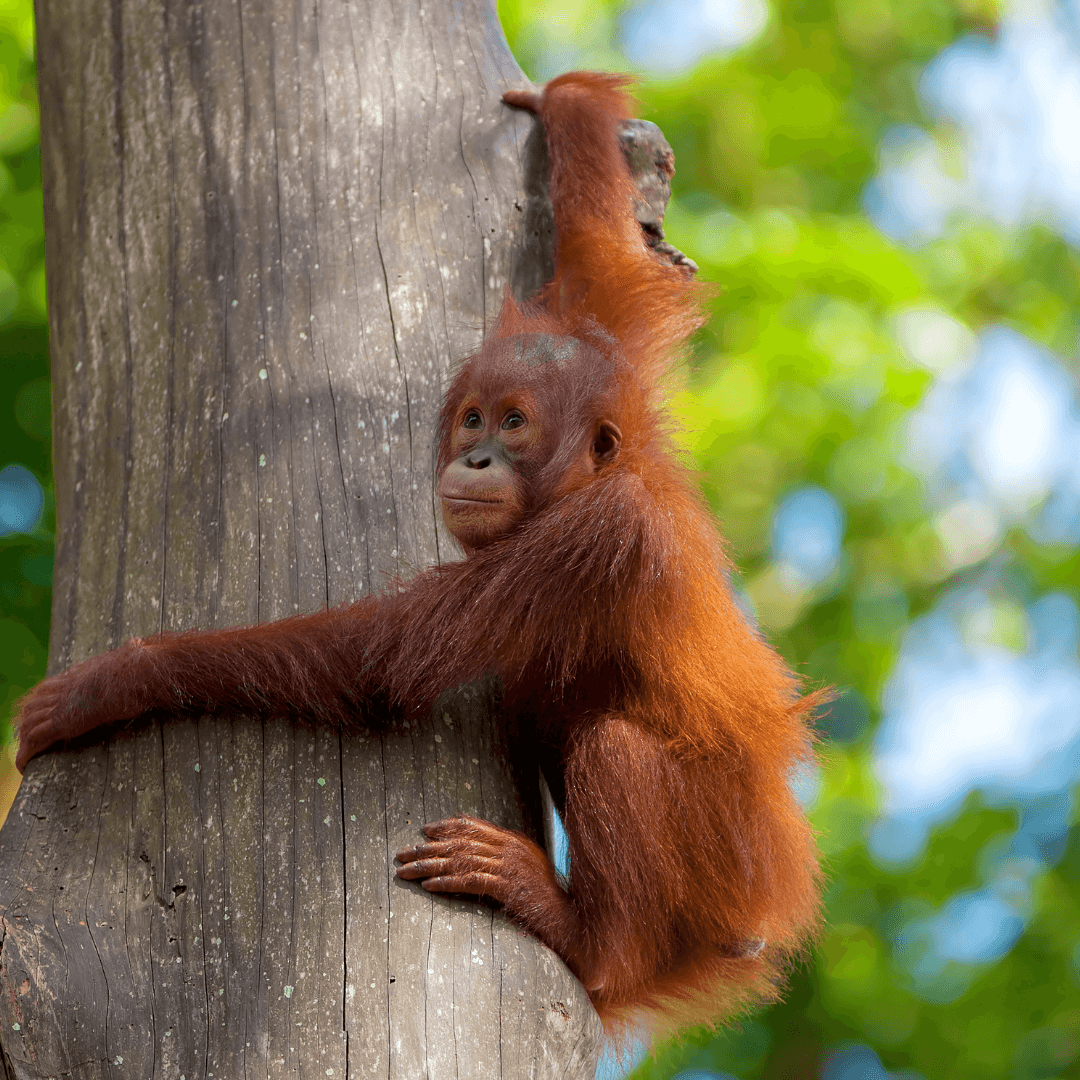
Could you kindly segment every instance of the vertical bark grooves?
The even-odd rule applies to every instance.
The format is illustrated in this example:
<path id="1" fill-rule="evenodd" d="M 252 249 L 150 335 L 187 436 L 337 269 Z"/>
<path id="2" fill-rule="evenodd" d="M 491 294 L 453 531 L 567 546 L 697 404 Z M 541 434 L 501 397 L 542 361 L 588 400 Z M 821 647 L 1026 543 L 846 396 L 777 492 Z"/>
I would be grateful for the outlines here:
<path id="1" fill-rule="evenodd" d="M 50 667 L 55 670 L 137 634 L 266 620 L 350 600 L 449 551 L 434 512 L 430 442 L 447 368 L 475 345 L 507 282 L 526 295 L 548 276 L 551 224 L 541 183 L 543 143 L 531 120 L 500 105 L 502 89 L 523 83 L 488 0 L 423 5 L 417 0 L 293 4 L 293 0 L 37 0 L 59 533 Z M 371 734 L 350 739 L 283 719 L 153 717 L 107 741 L 35 759 L 0 836 L 0 1075 L 100 1077 L 508 1077 L 591 1076 L 599 1044 L 597 1017 L 560 960 L 483 905 L 433 897 L 392 876 L 392 851 L 418 838 L 420 823 L 462 810 L 535 831 L 535 793 L 517 789 L 503 722 L 489 693 L 476 686 L 450 695 L 430 717 L 409 723 L 372 715 Z"/>

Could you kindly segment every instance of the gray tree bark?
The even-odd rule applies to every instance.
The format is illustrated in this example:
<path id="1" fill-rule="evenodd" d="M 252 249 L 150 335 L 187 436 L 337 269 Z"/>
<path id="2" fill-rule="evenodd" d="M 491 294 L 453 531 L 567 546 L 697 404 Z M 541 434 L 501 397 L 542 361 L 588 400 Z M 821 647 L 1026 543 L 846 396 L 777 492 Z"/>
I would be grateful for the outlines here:
<path id="1" fill-rule="evenodd" d="M 50 670 L 116 645 L 131 634 L 262 621 L 350 601 L 399 573 L 454 556 L 439 522 L 432 486 L 432 436 L 447 368 L 476 345 L 508 282 L 526 295 L 551 271 L 542 138 L 532 119 L 502 106 L 501 91 L 524 83 L 487 0 L 37 0 L 58 526 Z M 481 904 L 433 897 L 393 876 L 392 852 L 420 838 L 419 825 L 461 810 L 537 832 L 537 791 L 513 771 L 505 724 L 489 696 L 477 687 L 452 697 L 420 724 L 372 716 L 371 734 L 351 739 L 277 719 L 156 717 L 110 738 L 33 760 L 0 837 L 0 1044 L 9 1077 L 243 1077 L 591 1077 L 600 1043 L 598 1022 L 582 989 L 554 955 Z"/>

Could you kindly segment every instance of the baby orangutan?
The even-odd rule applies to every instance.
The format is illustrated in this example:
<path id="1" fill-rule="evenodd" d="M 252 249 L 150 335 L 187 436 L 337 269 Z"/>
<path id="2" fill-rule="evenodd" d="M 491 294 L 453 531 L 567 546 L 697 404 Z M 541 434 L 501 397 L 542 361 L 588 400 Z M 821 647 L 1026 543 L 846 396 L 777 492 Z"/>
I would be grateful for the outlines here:
<path id="1" fill-rule="evenodd" d="M 254 627 L 167 635 L 135 641 L 46 680 L 20 703 L 18 766 L 57 742 L 158 709 L 299 711 L 324 724 L 356 729 L 363 705 L 377 694 L 407 709 L 426 709 L 443 691 L 494 673 L 502 681 L 506 710 L 536 716 L 530 738 L 556 761 L 572 869 L 567 890 L 541 847 L 500 825 L 463 816 L 426 825 L 427 842 L 399 853 L 399 874 L 431 891 L 486 896 L 567 961 L 608 1023 L 644 1021 L 656 1030 L 714 1021 L 749 1001 L 774 998 L 784 966 L 812 937 L 819 919 L 819 867 L 814 840 L 788 780 L 812 751 L 806 719 L 817 699 L 804 695 L 778 654 L 745 622 L 730 593 L 722 540 L 671 443 L 661 385 L 681 346 L 700 323 L 700 292 L 685 268 L 668 265 L 647 248 L 632 210 L 633 189 L 617 136 L 632 107 L 620 77 L 573 72 L 553 80 L 542 92 L 508 92 L 506 102 L 538 113 L 547 131 L 556 226 L 556 267 L 553 279 L 530 306 L 507 299 L 496 326 L 450 384 L 441 415 L 438 490 L 445 522 L 467 553 L 464 561 L 433 568 L 349 606 Z"/>

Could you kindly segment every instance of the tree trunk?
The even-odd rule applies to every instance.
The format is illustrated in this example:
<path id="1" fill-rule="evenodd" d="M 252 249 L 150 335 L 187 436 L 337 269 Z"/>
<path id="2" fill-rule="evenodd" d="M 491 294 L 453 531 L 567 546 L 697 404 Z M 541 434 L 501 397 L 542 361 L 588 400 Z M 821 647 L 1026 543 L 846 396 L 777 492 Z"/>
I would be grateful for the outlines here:
<path id="1" fill-rule="evenodd" d="M 59 531 L 50 666 L 52 672 L 140 633 L 263 621 L 350 601 L 399 573 L 453 556 L 433 499 L 432 440 L 447 367 L 476 346 L 508 283 L 526 295 L 551 271 L 542 138 L 532 119 L 500 104 L 501 91 L 526 82 L 508 51 L 490 0 L 37 0 Z M 582 989 L 555 955 L 480 903 L 434 897 L 393 877 L 392 852 L 419 839 L 421 823 L 463 811 L 538 832 L 536 776 L 516 768 L 505 722 L 489 695 L 476 686 L 451 696 L 420 724 L 371 715 L 371 734 L 350 739 L 276 717 L 154 718 L 116 736 L 33 760 L 0 838 L 0 1040 L 9 1077 L 251 1077 L 591 1077 L 600 1043 L 598 1022 Z"/>

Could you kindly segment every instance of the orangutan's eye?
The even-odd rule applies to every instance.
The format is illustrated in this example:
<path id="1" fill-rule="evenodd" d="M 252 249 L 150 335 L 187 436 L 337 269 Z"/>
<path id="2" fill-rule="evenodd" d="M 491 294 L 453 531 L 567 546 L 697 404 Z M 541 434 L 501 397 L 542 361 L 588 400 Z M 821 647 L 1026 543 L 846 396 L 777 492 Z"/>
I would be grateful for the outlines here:
<path id="1" fill-rule="evenodd" d="M 525 418 L 519 411 L 512 411 L 505 416 L 501 424 L 502 430 L 512 430 L 524 426 L 526 422 Z"/>
<path id="2" fill-rule="evenodd" d="M 478 410 L 472 409 L 465 414 L 462 423 L 462 427 L 469 430 L 481 430 L 484 426 L 484 422 L 482 414 Z"/>

